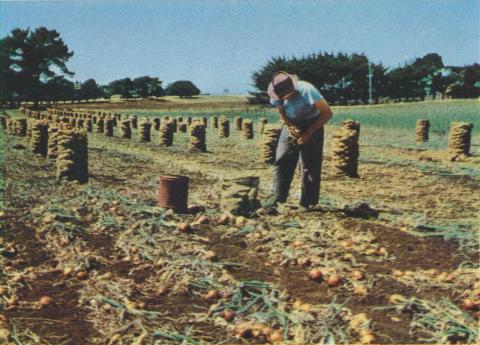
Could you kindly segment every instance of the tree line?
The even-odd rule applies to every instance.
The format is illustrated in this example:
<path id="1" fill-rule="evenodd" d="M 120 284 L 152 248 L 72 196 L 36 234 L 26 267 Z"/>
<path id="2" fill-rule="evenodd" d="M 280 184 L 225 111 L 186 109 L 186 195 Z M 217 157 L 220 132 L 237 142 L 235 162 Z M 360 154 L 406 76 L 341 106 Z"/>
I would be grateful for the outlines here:
<path id="1" fill-rule="evenodd" d="M 433 53 L 412 60 L 399 67 L 390 69 L 379 63 L 371 63 L 364 54 L 354 54 L 321 52 L 301 57 L 273 57 L 262 67 L 251 75 L 255 90 L 250 92 L 250 103 L 268 103 L 267 88 L 273 74 L 277 71 L 282 70 L 297 74 L 300 79 L 308 81 L 315 85 L 331 104 L 360 104 L 369 102 L 369 81 L 367 74 L 371 74 L 373 102 L 420 100 L 430 97 L 445 96 L 456 98 L 471 98 L 480 96 L 480 67 L 478 63 L 461 67 L 445 66 L 440 55 Z M 74 83 L 70 78 L 75 74 L 67 68 L 67 62 L 74 54 L 62 39 L 57 31 L 39 27 L 34 30 L 28 29 L 15 29 L 0 40 L 0 102 L 11 101 L 17 102 L 25 100 L 65 100 L 107 98 L 117 95 L 124 97 L 147 97 L 169 95 L 188 97 L 200 94 L 200 90 L 190 81 L 184 80 L 177 81 L 164 88 L 163 83 L 158 77 L 145 76 L 117 79 L 105 85 L 99 85 L 93 78 L 80 83 Z"/>
<path id="2" fill-rule="evenodd" d="M 367 75 L 371 74 L 373 102 L 422 100 L 428 97 L 434 98 L 440 95 L 455 98 L 474 98 L 480 96 L 480 65 L 476 63 L 461 67 L 445 66 L 440 55 L 435 53 L 431 53 L 419 58 L 414 59 L 397 68 L 390 69 L 379 63 L 371 63 L 364 54 L 354 54 L 320 52 L 299 58 L 295 57 L 273 57 L 261 68 L 253 73 L 251 77 L 255 90 L 250 92 L 250 103 L 268 103 L 267 88 L 273 74 L 280 70 L 295 74 L 302 80 L 306 80 L 316 86 L 327 100 L 333 104 L 364 104 L 369 102 L 369 79 Z"/>
<path id="3" fill-rule="evenodd" d="M 100 85 L 93 79 L 89 79 L 81 83 L 70 80 L 74 73 L 67 68 L 67 62 L 75 53 L 69 49 L 56 30 L 50 30 L 44 27 L 33 29 L 14 29 L 7 35 L 0 39 L 0 61 L 1 65 L 0 84 L 0 99 L 2 103 L 9 101 L 19 102 L 25 100 L 34 101 L 45 100 L 49 101 L 64 100 L 109 98 L 115 95 L 128 98 L 173 95 L 183 97 L 190 97 L 200 94 L 200 90 L 191 81 L 183 80 L 176 81 L 163 88 L 163 82 L 158 77 L 144 76 L 133 78 L 124 78 L 113 81 L 105 85 Z"/>

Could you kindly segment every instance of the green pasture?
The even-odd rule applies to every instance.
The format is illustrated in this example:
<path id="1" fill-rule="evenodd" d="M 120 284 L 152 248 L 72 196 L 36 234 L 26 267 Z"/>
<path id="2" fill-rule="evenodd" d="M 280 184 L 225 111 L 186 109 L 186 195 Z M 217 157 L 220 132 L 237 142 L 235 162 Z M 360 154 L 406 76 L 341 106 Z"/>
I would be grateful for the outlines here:
<path id="1" fill-rule="evenodd" d="M 366 106 L 343 106 L 333 107 L 334 115 L 330 124 L 338 124 L 347 119 L 359 120 L 363 126 L 397 129 L 414 129 L 416 120 L 423 118 L 431 121 L 431 133 L 446 134 L 451 122 L 459 121 L 466 122 L 474 122 L 474 132 L 480 132 L 480 100 L 446 100 L 444 101 L 432 101 Z M 224 115 L 232 118 L 236 116 L 253 119 L 265 117 L 271 122 L 278 122 L 278 113 L 272 108 L 247 107 L 242 110 L 225 110 L 221 111 L 215 110 L 177 110 L 173 111 L 140 109 L 118 110 L 118 112 L 131 115 L 135 114 L 139 116 L 201 116 Z"/>

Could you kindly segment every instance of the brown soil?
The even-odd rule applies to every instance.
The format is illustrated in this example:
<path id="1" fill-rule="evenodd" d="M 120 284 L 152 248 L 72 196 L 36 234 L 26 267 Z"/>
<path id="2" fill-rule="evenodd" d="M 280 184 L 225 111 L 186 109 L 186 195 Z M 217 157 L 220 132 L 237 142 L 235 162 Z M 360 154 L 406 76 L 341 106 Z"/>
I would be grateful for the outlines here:
<path id="1" fill-rule="evenodd" d="M 388 304 L 388 296 L 395 293 L 408 296 L 413 295 L 429 298 L 444 296 L 444 291 L 431 290 L 420 296 L 411 288 L 402 284 L 391 278 L 376 279 L 372 294 L 363 299 L 356 298 L 337 289 L 330 289 L 323 284 L 311 281 L 307 275 L 307 269 L 299 267 L 274 267 L 266 263 L 267 259 L 263 254 L 257 253 L 255 248 L 249 248 L 242 238 L 221 238 L 221 234 L 212 229 L 202 229 L 201 234 L 209 237 L 212 248 L 222 260 L 238 263 L 243 266 L 230 268 L 230 272 L 239 280 L 257 280 L 270 282 L 286 289 L 294 299 L 313 304 L 329 304 L 335 295 L 338 303 L 345 303 L 354 313 L 365 312 L 373 319 L 375 329 L 381 336 L 378 340 L 382 343 L 388 343 L 392 342 L 406 344 L 415 343 L 416 339 L 408 335 L 409 315 L 402 315 L 401 320 L 394 323 L 386 312 L 374 309 Z M 388 241 L 380 241 L 387 244 L 387 250 L 399 258 L 394 264 L 387 262 L 368 262 L 368 272 L 372 275 L 378 273 L 390 273 L 393 269 L 436 268 L 452 269 L 457 267 L 462 260 L 458 258 L 452 258 L 450 254 L 457 246 L 453 243 L 437 239 L 433 241 L 419 238 L 403 233 L 395 232 L 390 229 L 377 227 L 380 236 Z M 419 256 L 427 260 L 418 261 Z"/>
<path id="2" fill-rule="evenodd" d="M 342 288 L 327 288 L 325 284 L 308 280 L 307 269 L 299 266 L 280 266 L 269 264 L 269 255 L 256 249 L 261 240 L 252 245 L 244 236 L 222 237 L 222 227 L 200 226 L 197 235 L 208 238 L 207 246 L 218 254 L 220 259 L 241 264 L 228 269 L 237 280 L 256 280 L 270 282 L 288 291 L 292 298 L 315 304 L 329 304 L 335 296 L 355 313 L 364 312 L 373 319 L 373 327 L 380 343 L 417 343 L 418 339 L 408 334 L 410 315 L 401 313 L 399 321 L 392 321 L 392 314 L 376 308 L 386 306 L 388 296 L 393 293 L 430 299 L 445 297 L 457 301 L 459 297 L 450 292 L 432 288 L 418 292 L 389 276 L 393 269 L 409 270 L 437 268 L 443 270 L 454 270 L 465 260 L 478 261 L 478 255 L 460 255 L 456 242 L 435 238 L 420 238 L 397 229 L 387 222 L 359 219 L 336 213 L 338 223 L 356 233 L 373 232 L 377 240 L 396 259 L 392 261 L 373 261 L 359 255 L 360 263 L 366 264 L 365 272 L 374 278 L 374 286 L 371 293 L 364 298 L 353 297 Z M 78 307 L 79 290 L 83 283 L 64 279 L 60 272 L 54 270 L 57 264 L 53 253 L 46 253 L 43 242 L 35 236 L 36 225 L 29 213 L 37 204 L 36 200 L 16 196 L 15 186 L 9 183 L 4 195 L 11 203 L 9 207 L 12 211 L 3 221 L 5 231 L 0 233 L 7 241 L 13 241 L 23 249 L 11 261 L 15 270 L 22 270 L 28 267 L 41 268 L 43 273 L 18 290 L 19 301 L 34 302 L 44 295 L 54 298 L 55 304 L 42 309 L 16 307 L 2 312 L 9 319 L 24 328 L 29 328 L 52 343 L 84 344 L 99 334 L 87 320 L 85 309 Z M 155 205 L 155 191 L 150 183 L 160 174 L 176 171 L 191 177 L 191 195 L 208 207 L 210 212 L 218 212 L 216 199 L 209 200 L 209 194 L 215 194 L 215 184 L 221 177 L 211 172 L 219 171 L 229 174 L 242 168 L 264 173 L 256 162 L 245 158 L 249 153 L 239 150 L 233 158 L 229 146 L 213 158 L 206 154 L 195 158 L 202 162 L 195 166 L 192 162 L 192 156 L 176 148 L 171 151 L 161 151 L 161 160 L 156 160 L 159 150 L 155 143 L 126 143 L 113 137 L 111 146 L 95 143 L 89 148 L 92 165 L 90 177 L 100 187 L 118 186 L 119 193 L 138 198 L 138 202 L 148 205 Z M 114 245 L 115 228 L 102 232 L 90 233 L 82 238 L 88 250 L 100 255 L 113 264 L 97 263 L 95 269 L 100 273 L 111 272 L 121 277 L 133 279 L 139 285 L 154 273 L 152 269 L 135 270 L 138 264 L 119 260 L 120 253 Z M 150 310 L 160 311 L 170 318 L 205 312 L 211 303 L 191 293 L 154 296 L 135 295 L 145 302 Z M 370 174 L 356 182 L 360 186 L 354 193 L 378 198 L 387 203 L 402 202 L 403 196 L 375 190 L 372 186 L 382 177 L 390 183 L 392 171 L 379 169 L 376 165 L 364 163 Z M 54 179 L 53 173 L 48 176 L 41 175 L 36 165 L 29 166 L 24 159 L 19 161 L 28 176 L 6 175 L 6 179 L 27 181 L 46 194 L 51 192 Z M 198 339 L 215 342 L 223 340 L 226 330 L 209 322 L 196 325 Z M 476 181 L 468 178 L 444 177 L 456 188 L 467 191 L 477 189 Z M 424 205 L 436 205 L 429 186 L 406 186 L 412 188 Z M 324 180 L 326 185 L 343 184 L 338 193 L 350 193 L 348 181 L 339 182 L 330 177 Z M 321 219 L 331 211 L 317 209 L 307 216 Z M 190 321 L 181 319 L 177 325 L 179 333 Z M 174 166 L 166 166 L 167 158 L 173 158 Z M 52 170 L 53 164 L 46 162 L 43 168 Z M 135 108 L 144 107 L 135 102 L 130 105 Z M 91 224 L 84 222 L 81 226 L 88 228 Z M 392 182 L 392 186 L 405 186 Z M 23 151 L 17 155 L 29 155 Z M 190 221 L 193 216 L 184 216 Z M 141 151 L 133 151 L 140 146 Z"/>

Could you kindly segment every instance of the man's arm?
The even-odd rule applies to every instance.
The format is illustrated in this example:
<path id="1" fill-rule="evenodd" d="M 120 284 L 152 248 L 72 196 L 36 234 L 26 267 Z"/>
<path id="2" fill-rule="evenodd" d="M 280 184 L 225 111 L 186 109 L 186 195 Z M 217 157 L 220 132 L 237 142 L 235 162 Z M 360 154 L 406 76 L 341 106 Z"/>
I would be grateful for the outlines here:
<path id="1" fill-rule="evenodd" d="M 286 115 L 285 110 L 281 107 L 279 107 L 277 108 L 281 116 L 282 120 L 288 128 L 290 135 L 294 137 L 295 138 L 300 138 L 300 133 L 296 127 L 291 123 Z"/>
<path id="2" fill-rule="evenodd" d="M 315 106 L 317 110 L 319 110 L 320 114 L 316 121 L 304 132 L 299 140 L 298 144 L 303 144 L 308 143 L 314 133 L 325 125 L 329 121 L 333 114 L 333 113 L 327 102 L 323 99 L 316 101 Z"/>

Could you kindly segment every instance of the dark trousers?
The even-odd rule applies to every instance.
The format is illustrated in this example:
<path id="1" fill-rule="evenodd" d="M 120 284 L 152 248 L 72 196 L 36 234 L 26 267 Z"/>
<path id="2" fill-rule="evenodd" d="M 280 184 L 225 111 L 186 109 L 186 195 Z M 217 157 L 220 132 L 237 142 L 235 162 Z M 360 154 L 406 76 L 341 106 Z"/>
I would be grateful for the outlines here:
<path id="1" fill-rule="evenodd" d="M 301 160 L 301 195 L 300 204 L 304 206 L 316 205 L 318 203 L 320 190 L 321 172 L 323 156 L 324 130 L 323 127 L 315 133 L 307 144 L 301 145 L 296 144 L 289 136 L 288 128 L 284 125 L 280 135 L 276 153 L 276 159 L 274 168 L 273 189 L 277 202 L 286 202 L 299 157 Z"/>

